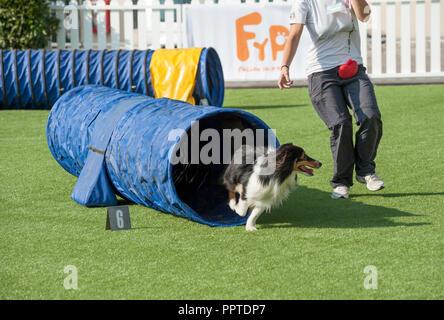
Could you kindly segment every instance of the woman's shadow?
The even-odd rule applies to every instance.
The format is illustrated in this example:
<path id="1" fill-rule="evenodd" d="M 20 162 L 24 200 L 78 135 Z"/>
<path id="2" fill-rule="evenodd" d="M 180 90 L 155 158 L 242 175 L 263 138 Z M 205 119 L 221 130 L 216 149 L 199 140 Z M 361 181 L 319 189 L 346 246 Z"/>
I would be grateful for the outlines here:
<path id="1" fill-rule="evenodd" d="M 269 213 L 264 213 L 258 221 L 262 228 L 365 228 L 384 227 L 407 226 L 417 226 L 431 224 L 419 222 L 411 223 L 396 222 L 389 218 L 404 217 L 413 217 L 422 216 L 390 208 L 366 204 L 352 199 L 340 199 L 334 200 L 330 198 L 330 193 L 315 189 L 300 186 L 294 191 L 281 207 L 275 208 Z"/>

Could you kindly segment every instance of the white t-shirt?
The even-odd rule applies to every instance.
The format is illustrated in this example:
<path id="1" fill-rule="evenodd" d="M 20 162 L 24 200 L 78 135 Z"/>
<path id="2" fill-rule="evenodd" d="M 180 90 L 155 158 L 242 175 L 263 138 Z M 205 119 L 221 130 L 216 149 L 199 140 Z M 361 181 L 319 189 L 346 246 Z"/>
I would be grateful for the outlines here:
<path id="1" fill-rule="evenodd" d="M 360 38 L 358 20 L 353 10 L 351 9 L 350 0 L 294 0 L 289 19 L 290 24 L 298 23 L 304 24 L 310 35 L 312 41 L 312 45 L 308 52 L 306 63 L 306 71 L 307 75 L 317 72 L 334 68 L 347 62 L 350 58 L 362 65 L 362 60 L 360 48 Z"/>

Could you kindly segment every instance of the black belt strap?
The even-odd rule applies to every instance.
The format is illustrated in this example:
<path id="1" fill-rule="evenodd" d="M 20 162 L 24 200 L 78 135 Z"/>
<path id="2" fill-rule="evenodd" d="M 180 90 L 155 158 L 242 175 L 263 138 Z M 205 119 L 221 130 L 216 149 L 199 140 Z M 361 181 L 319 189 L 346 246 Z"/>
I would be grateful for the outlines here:
<path id="1" fill-rule="evenodd" d="M 87 84 L 90 84 L 90 73 L 89 75 L 90 70 L 89 65 L 90 61 L 90 57 L 91 49 L 89 49 L 87 53 L 86 70 Z"/>
<path id="2" fill-rule="evenodd" d="M 204 51 L 202 51 L 199 58 L 198 67 L 196 73 L 196 78 L 195 95 L 196 96 L 198 97 L 195 102 L 196 105 L 200 105 L 201 100 L 207 98 L 204 96 L 203 87 L 203 86 L 200 75 L 201 69 L 201 59 L 203 52 Z"/>
<path id="3" fill-rule="evenodd" d="M 133 78 L 133 63 L 134 57 L 136 50 L 132 50 L 130 61 L 130 91 L 133 92 L 134 92 L 135 87 L 134 89 Z"/>
<path id="4" fill-rule="evenodd" d="M 104 57 L 106 50 L 105 48 L 102 52 L 101 61 L 101 84 L 103 87 L 104 83 L 104 72 L 103 68 L 104 62 Z"/>
<path id="5" fill-rule="evenodd" d="M 3 98 L 4 108 L 8 108 L 8 103 L 6 91 L 5 77 L 4 70 L 3 51 L 4 50 L 0 50 L 0 58 L 1 76 L 2 84 Z"/>
<path id="6" fill-rule="evenodd" d="M 198 101 L 195 101 L 196 105 L 200 105 L 200 101 L 205 98 L 203 90 L 202 83 L 200 75 L 201 68 L 200 67 L 200 62 L 199 60 L 199 65 L 196 74 L 196 81 L 197 93 Z M 195 90 L 196 92 L 196 89 Z"/>
<path id="7" fill-rule="evenodd" d="M 147 59 L 150 49 L 146 50 L 144 62 L 144 78 L 146 93 L 148 97 L 149 95 L 148 83 L 147 76 Z"/>
<path id="8" fill-rule="evenodd" d="M 28 49 L 28 70 L 30 86 L 31 96 L 34 107 L 35 109 L 37 106 L 37 104 L 35 99 L 33 83 L 32 75 L 31 60 L 31 49 Z"/>
<path id="9" fill-rule="evenodd" d="M 18 77 L 18 73 L 17 56 L 17 51 L 15 48 L 14 53 L 14 62 L 15 76 L 15 80 L 17 95 L 18 100 L 20 108 L 21 109 L 23 109 L 23 106 L 20 93 L 20 87 Z"/>
<path id="10" fill-rule="evenodd" d="M 59 48 L 57 51 L 57 80 L 59 92 L 59 98 L 63 93 L 64 89 L 61 87 L 60 70 L 60 55 L 61 51 Z"/>
<path id="11" fill-rule="evenodd" d="M 76 50 L 75 48 L 72 52 L 72 75 L 73 87 L 76 87 L 75 69 L 76 57 Z"/>
<path id="12" fill-rule="evenodd" d="M 119 76 L 118 68 L 119 66 L 119 62 L 120 54 L 121 50 L 119 49 L 117 52 L 116 56 L 115 67 L 115 71 L 116 87 L 118 89 L 120 89 Z"/>
<path id="13" fill-rule="evenodd" d="M 45 64 L 46 51 L 47 50 L 43 49 L 42 62 L 42 74 L 44 91 L 48 109 L 52 108 L 51 107 L 50 103 L 47 89 L 46 76 L 46 62 Z"/>

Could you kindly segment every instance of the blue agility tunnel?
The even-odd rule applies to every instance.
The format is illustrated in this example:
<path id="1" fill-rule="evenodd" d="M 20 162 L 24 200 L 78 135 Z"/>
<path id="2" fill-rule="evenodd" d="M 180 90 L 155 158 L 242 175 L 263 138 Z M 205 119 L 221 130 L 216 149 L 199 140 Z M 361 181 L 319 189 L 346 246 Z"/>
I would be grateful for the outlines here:
<path id="1" fill-rule="evenodd" d="M 95 84 L 142 94 L 154 97 L 156 93 L 151 81 L 150 66 L 154 51 L 150 50 L 33 50 L 0 50 L 0 109 L 50 109 L 62 94 L 78 86 L 90 84 Z M 224 95 L 224 82 L 221 64 L 216 51 L 212 48 L 203 48 L 200 52 L 197 69 L 195 73 L 192 96 L 196 104 L 204 104 L 222 107 Z M 182 68 L 184 64 L 169 65 L 172 69 Z"/>
<path id="2" fill-rule="evenodd" d="M 136 203 L 212 226 L 230 226 L 244 224 L 247 220 L 230 210 L 227 204 L 228 195 L 220 180 L 225 167 L 223 151 L 217 156 L 219 160 L 204 164 L 200 158 L 196 163 L 192 160 L 187 163 L 177 161 L 179 148 L 185 146 L 191 155 L 193 148 L 198 148 L 199 155 L 210 139 L 198 139 L 198 144 L 194 146 L 193 129 L 200 134 L 206 129 L 219 134 L 216 142 L 222 146 L 224 129 L 248 129 L 265 132 L 262 145 L 277 144 L 276 137 L 264 122 L 250 113 L 235 109 L 195 106 L 185 102 L 163 98 L 156 99 L 139 94 L 99 86 L 89 85 L 75 88 L 67 92 L 56 102 L 49 115 L 47 126 L 47 141 L 52 155 L 63 168 L 75 176 L 79 177 L 72 194 L 74 200 L 87 207 L 117 205 L 116 195 Z M 235 148 L 230 145 L 229 159 L 233 153 Z"/>

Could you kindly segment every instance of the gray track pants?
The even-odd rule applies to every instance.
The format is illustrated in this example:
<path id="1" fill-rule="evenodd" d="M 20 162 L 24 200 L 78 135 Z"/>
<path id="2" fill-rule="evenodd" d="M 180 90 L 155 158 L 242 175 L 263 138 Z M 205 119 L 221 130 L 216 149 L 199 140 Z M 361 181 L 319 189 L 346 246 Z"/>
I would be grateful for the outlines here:
<path id="1" fill-rule="evenodd" d="M 339 78 L 336 68 L 321 72 L 311 74 L 308 78 L 308 85 L 310 97 L 313 105 L 320 117 L 331 131 L 330 145 L 334 163 L 333 177 L 330 183 L 333 188 L 339 185 L 353 186 L 353 170 L 356 166 L 356 174 L 361 176 L 375 172 L 375 159 L 378 147 L 382 134 L 382 125 L 381 116 L 376 99 L 373 86 L 366 73 L 366 69 L 360 64 L 358 73 L 353 77 L 346 80 Z M 355 145 L 353 145 L 353 135 L 352 118 L 347 108 L 350 108 L 359 127 L 355 137 Z"/>

